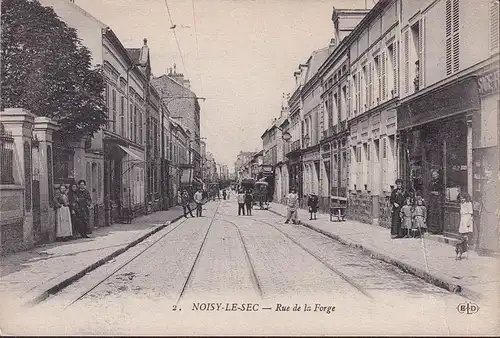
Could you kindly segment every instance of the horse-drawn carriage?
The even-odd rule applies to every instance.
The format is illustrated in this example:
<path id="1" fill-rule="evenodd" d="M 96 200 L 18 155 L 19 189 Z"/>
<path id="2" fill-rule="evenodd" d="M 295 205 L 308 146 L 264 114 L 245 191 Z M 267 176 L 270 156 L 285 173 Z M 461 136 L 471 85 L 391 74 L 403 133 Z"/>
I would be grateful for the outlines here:
<path id="1" fill-rule="evenodd" d="M 254 194 L 253 192 L 254 198 L 254 204 L 259 204 L 260 208 L 263 209 L 268 209 L 269 207 L 269 200 L 268 195 L 269 191 L 268 187 L 268 183 L 264 181 L 257 181 L 254 186 Z"/>

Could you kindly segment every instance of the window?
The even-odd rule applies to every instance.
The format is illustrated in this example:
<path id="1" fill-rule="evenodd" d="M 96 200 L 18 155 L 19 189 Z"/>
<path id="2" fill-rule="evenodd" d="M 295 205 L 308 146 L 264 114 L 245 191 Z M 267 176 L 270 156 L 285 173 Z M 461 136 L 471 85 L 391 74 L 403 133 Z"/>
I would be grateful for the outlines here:
<path id="1" fill-rule="evenodd" d="M 130 104 L 129 117 L 129 139 L 132 140 L 133 140 L 133 130 L 134 126 L 133 119 L 134 105 L 132 104 Z"/>
<path id="2" fill-rule="evenodd" d="M 490 52 L 494 52 L 498 51 L 499 47 L 499 9 L 500 11 L 499 5 L 500 7 L 498 0 L 492 0 L 490 3 Z"/>
<path id="3" fill-rule="evenodd" d="M 112 128 L 113 132 L 116 132 L 116 123 L 117 107 L 117 103 L 116 90 L 114 89 L 112 89 L 112 122 L 111 122 L 113 127 Z"/>
<path id="4" fill-rule="evenodd" d="M 108 110 L 108 119 L 107 126 L 108 130 L 110 128 L 109 115 L 109 86 L 107 83 L 105 86 L 105 94 L 104 92 L 105 97 L 105 101 L 106 107 Z"/>
<path id="5" fill-rule="evenodd" d="M 133 109 L 133 141 L 136 142 L 137 142 L 137 110 L 137 106 L 134 105 Z"/>
<path id="6" fill-rule="evenodd" d="M 138 139 L 140 144 L 142 145 L 143 143 L 143 116 L 142 111 L 139 111 L 138 116 L 138 134 L 139 132 Z"/>
<path id="7" fill-rule="evenodd" d="M 387 75 L 388 81 L 384 79 L 384 89 L 386 82 L 388 87 L 387 90 L 391 94 L 391 98 L 397 95 L 397 57 L 396 50 L 397 52 L 396 41 L 394 43 L 388 46 L 386 58 L 387 67 L 386 72 L 387 70 Z M 384 75 L 385 77 L 385 70 Z"/>
<path id="8" fill-rule="evenodd" d="M 120 131 L 123 137 L 125 137 L 125 132 L 126 134 L 125 127 L 125 98 L 126 97 L 122 96 L 120 98 Z"/>
<path id="9" fill-rule="evenodd" d="M 385 137 L 384 136 L 383 141 L 382 158 L 387 158 L 387 138 Z"/>
<path id="10" fill-rule="evenodd" d="M 367 71 L 367 67 L 366 65 L 362 67 L 362 71 L 361 90 L 363 91 L 361 95 L 362 99 L 360 110 L 362 112 L 366 111 L 367 104 L 368 84 L 367 78 L 368 74 Z"/>
<path id="11" fill-rule="evenodd" d="M 374 99 L 374 80 L 373 78 L 375 77 L 374 70 L 374 63 L 370 63 L 369 65 L 368 63 L 368 80 L 367 99 L 366 104 L 367 108 L 368 108 L 372 106 L 375 100 Z"/>
<path id="12" fill-rule="evenodd" d="M 418 21 L 418 22 L 411 26 L 411 39 L 412 37 L 411 54 L 410 59 L 412 62 L 410 73 L 413 85 L 415 91 L 421 90 L 422 77 L 423 69 L 421 61 L 422 61 L 423 44 L 422 33 L 421 35 L 423 19 Z"/>
<path id="13" fill-rule="evenodd" d="M 459 0 L 446 0 L 446 41 L 445 45 L 446 63 L 446 74 L 451 75 L 459 70 Z"/>

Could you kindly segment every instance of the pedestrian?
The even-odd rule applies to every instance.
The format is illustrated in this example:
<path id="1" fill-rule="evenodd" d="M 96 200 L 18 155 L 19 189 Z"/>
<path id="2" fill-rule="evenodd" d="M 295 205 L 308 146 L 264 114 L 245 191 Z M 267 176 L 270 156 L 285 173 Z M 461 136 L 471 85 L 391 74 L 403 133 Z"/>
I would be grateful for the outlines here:
<path id="1" fill-rule="evenodd" d="M 226 200 L 227 194 L 226 190 L 224 188 L 223 193 L 223 199 Z"/>
<path id="2" fill-rule="evenodd" d="M 76 214 L 76 210 L 75 212 L 77 197 L 78 187 L 75 181 L 74 183 L 71 183 L 70 188 L 68 193 L 69 205 L 71 216 L 72 228 L 73 238 L 76 238 L 76 233 L 79 233 L 78 228 L 77 220 L 75 216 Z"/>
<path id="3" fill-rule="evenodd" d="M 390 199 L 390 203 L 392 208 L 391 213 L 391 238 L 401 238 L 401 219 L 400 212 L 407 195 L 402 188 L 402 183 L 403 183 L 401 179 L 397 179 L 395 183 L 396 183 L 396 188 L 391 193 Z"/>
<path id="4" fill-rule="evenodd" d="M 245 202 L 247 213 L 247 215 L 251 215 L 252 211 L 253 197 L 252 191 L 250 189 L 246 191 L 245 196 Z"/>
<path id="5" fill-rule="evenodd" d="M 81 227 L 83 228 L 87 235 L 92 233 L 90 226 L 90 208 L 92 204 L 92 201 L 90 193 L 86 188 L 86 181 L 82 179 L 78 181 L 78 188 L 77 194 L 78 206 L 80 211 L 80 215 Z"/>
<path id="6" fill-rule="evenodd" d="M 245 203 L 245 195 L 242 189 L 238 193 L 237 197 L 238 207 L 238 215 L 241 215 L 241 212 L 244 216 L 245 214 L 245 207 L 244 209 Z"/>
<path id="7" fill-rule="evenodd" d="M 182 205 L 182 195 L 181 190 L 178 190 L 177 193 L 177 205 Z"/>
<path id="8" fill-rule="evenodd" d="M 317 195 L 311 194 L 309 194 L 308 199 L 308 204 L 310 215 L 310 220 L 316 220 L 316 215 L 318 207 L 319 201 Z"/>
<path id="9" fill-rule="evenodd" d="M 408 196 L 405 201 L 405 205 L 400 209 L 401 225 L 402 231 L 404 231 L 405 236 L 403 237 L 408 238 L 409 238 L 411 233 L 413 216 L 413 208 L 412 201 L 411 197 Z"/>
<path id="10" fill-rule="evenodd" d="M 54 206 L 56 210 L 56 238 L 58 239 L 65 240 L 73 236 L 73 232 L 71 218 L 71 212 L 69 207 L 70 203 L 65 184 L 61 184 L 59 188 L 59 193 L 54 199 Z"/>
<path id="11" fill-rule="evenodd" d="M 189 214 L 192 216 L 190 217 L 194 217 L 194 216 L 190 207 L 189 195 L 186 189 L 183 193 L 182 196 L 182 205 L 185 219 L 186 217 L 187 219 L 187 211 L 189 211 Z"/>
<path id="12" fill-rule="evenodd" d="M 426 231 L 427 227 L 426 223 L 427 215 L 427 209 L 424 205 L 424 202 L 421 196 L 417 196 L 416 207 L 415 205 L 414 212 L 414 224 L 413 228 L 419 231 L 419 236 L 422 236 L 422 233 Z"/>
<path id="13" fill-rule="evenodd" d="M 287 225 L 291 219 L 294 225 L 298 222 L 298 217 L 297 212 L 299 201 L 299 199 L 295 189 L 291 189 L 290 193 L 286 196 L 287 202 L 287 218 L 285 222 Z"/>
<path id="14" fill-rule="evenodd" d="M 85 180 L 80 180 L 78 183 L 78 189 L 74 193 L 72 207 L 74 213 L 75 227 L 77 232 L 84 238 L 89 238 L 88 234 L 91 233 L 89 226 L 89 208 L 91 204 L 91 200 L 90 193 L 86 189 L 86 184 Z"/>
<path id="15" fill-rule="evenodd" d="M 194 195 L 194 200 L 196 204 L 196 211 L 197 217 L 202 217 L 202 211 L 203 199 L 203 195 L 201 189 L 198 189 L 196 193 Z"/>
<path id="16" fill-rule="evenodd" d="M 459 233 L 466 237 L 467 237 L 467 242 L 470 242 L 472 240 L 473 228 L 473 207 L 470 195 L 466 192 L 459 195 L 460 209 L 460 216 Z"/>

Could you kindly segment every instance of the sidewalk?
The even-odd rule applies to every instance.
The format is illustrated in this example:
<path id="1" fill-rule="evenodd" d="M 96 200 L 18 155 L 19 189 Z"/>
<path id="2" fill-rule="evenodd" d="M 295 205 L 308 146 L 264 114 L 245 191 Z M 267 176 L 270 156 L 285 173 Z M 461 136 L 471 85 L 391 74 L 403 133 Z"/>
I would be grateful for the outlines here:
<path id="1" fill-rule="evenodd" d="M 108 227 L 102 227 L 95 229 L 88 239 L 82 238 L 65 242 L 56 242 L 40 246 L 27 251 L 16 253 L 0 259 L 0 298 L 3 305 L 8 301 L 16 305 L 39 302 L 47 298 L 49 294 L 56 292 L 122 253 L 131 247 L 136 245 L 155 233 L 182 217 L 182 207 L 176 206 L 165 211 L 161 211 L 135 218 L 131 224 L 114 224 Z"/>
<path id="2" fill-rule="evenodd" d="M 500 262 L 499 258 L 479 256 L 475 251 L 468 251 L 469 259 L 455 260 L 455 251 L 453 246 L 441 242 L 425 239 L 391 239 L 390 230 L 382 227 L 348 220 L 343 222 L 330 222 L 329 215 L 317 213 L 317 220 L 309 220 L 308 210 L 299 208 L 298 215 L 299 219 L 303 225 L 350 246 L 360 248 L 372 257 L 386 262 L 396 266 L 423 279 L 428 282 L 453 292 L 457 292 L 467 298 L 476 301 L 487 299 L 498 303 L 500 284 Z M 286 216 L 286 206 L 276 203 L 271 203 L 269 211 L 282 216 Z"/>

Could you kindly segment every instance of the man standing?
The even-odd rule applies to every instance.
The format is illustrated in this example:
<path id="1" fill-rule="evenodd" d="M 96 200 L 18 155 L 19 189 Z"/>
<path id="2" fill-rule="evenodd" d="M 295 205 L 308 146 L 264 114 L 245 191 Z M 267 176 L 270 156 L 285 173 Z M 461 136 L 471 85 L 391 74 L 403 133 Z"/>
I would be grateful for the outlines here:
<path id="1" fill-rule="evenodd" d="M 247 190 L 247 191 L 245 194 L 245 201 L 247 213 L 247 215 L 251 215 L 252 211 L 253 197 L 252 192 L 251 190 Z"/>
<path id="2" fill-rule="evenodd" d="M 241 211 L 245 216 L 245 208 L 244 210 L 245 202 L 245 195 L 243 192 L 243 190 L 240 190 L 238 193 L 237 197 L 238 207 L 238 215 L 241 215 Z"/>
<path id="3" fill-rule="evenodd" d="M 86 188 L 86 181 L 82 179 L 78 183 L 78 189 L 76 193 L 75 210 L 75 217 L 77 220 L 77 226 L 78 230 L 83 237 L 89 237 L 85 235 L 92 233 L 92 232 L 89 226 L 90 211 L 89 210 L 92 200 L 89 192 Z"/>
<path id="4" fill-rule="evenodd" d="M 192 218 L 194 216 L 190 207 L 189 200 L 189 195 L 187 191 L 188 190 L 184 190 L 182 197 L 182 205 L 185 219 L 186 217 L 187 219 L 187 212 L 188 210 Z"/>
<path id="5" fill-rule="evenodd" d="M 397 178 L 396 182 L 396 188 L 391 192 L 390 201 L 392 207 L 391 216 L 391 238 L 402 238 L 401 229 L 401 219 L 400 212 L 405 200 L 408 195 L 402 188 L 402 180 Z"/>
<path id="6" fill-rule="evenodd" d="M 291 189 L 290 193 L 287 196 L 287 218 L 285 222 L 287 225 L 289 222 L 291 218 L 293 224 L 296 224 L 298 220 L 297 212 L 298 206 L 298 196 L 295 189 Z"/>
<path id="7" fill-rule="evenodd" d="M 202 217 L 202 209 L 203 195 L 201 189 L 198 189 L 196 193 L 194 195 L 194 200 L 196 204 L 196 213 L 197 217 Z"/>

